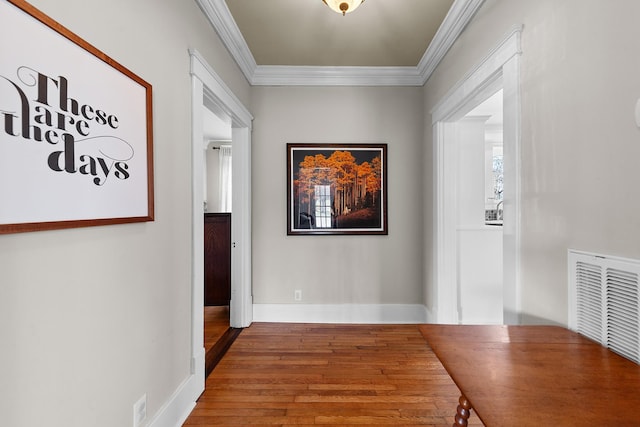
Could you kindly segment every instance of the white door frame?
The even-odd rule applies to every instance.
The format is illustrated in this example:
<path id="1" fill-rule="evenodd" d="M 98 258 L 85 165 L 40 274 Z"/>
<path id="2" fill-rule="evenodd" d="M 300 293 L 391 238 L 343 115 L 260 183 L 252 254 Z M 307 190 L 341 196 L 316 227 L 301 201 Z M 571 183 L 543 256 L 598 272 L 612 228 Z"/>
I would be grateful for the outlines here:
<path id="1" fill-rule="evenodd" d="M 435 323 L 458 323 L 457 266 L 455 176 L 455 163 L 449 156 L 451 150 L 445 150 L 446 141 L 456 137 L 457 131 L 455 122 L 502 87 L 504 124 L 503 129 L 505 168 L 503 244 L 503 264 L 504 268 L 503 285 L 503 318 L 505 324 L 520 324 L 520 216 L 521 212 L 520 189 L 520 38 L 522 26 L 513 28 L 497 46 L 457 84 L 432 110 L 432 118 L 434 149 L 434 243 L 435 265 L 434 274 L 435 294 Z"/>
<path id="2" fill-rule="evenodd" d="M 204 164 L 203 135 L 203 116 L 206 105 L 214 108 L 214 112 L 231 117 L 233 154 L 232 159 L 232 204 L 233 208 L 231 237 L 232 241 L 231 295 L 230 308 L 230 326 L 238 328 L 249 326 L 252 321 L 251 230 L 251 129 L 253 117 L 221 79 L 196 50 L 190 50 L 192 85 L 192 281 L 192 373 L 202 374 L 202 380 L 204 385 L 204 348 L 203 335 L 204 321 L 203 317 L 204 297 L 204 237 L 203 208 Z"/>

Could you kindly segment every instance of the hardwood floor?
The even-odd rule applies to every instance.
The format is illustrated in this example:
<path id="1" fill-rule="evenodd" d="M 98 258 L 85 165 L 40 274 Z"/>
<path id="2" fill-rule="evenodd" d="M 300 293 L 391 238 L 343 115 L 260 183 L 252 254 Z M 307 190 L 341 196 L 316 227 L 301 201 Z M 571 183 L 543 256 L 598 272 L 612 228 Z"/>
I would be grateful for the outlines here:
<path id="1" fill-rule="evenodd" d="M 205 351 L 209 351 L 229 328 L 230 323 L 229 320 L 229 306 L 204 306 L 204 343 Z"/>
<path id="2" fill-rule="evenodd" d="M 451 426 L 460 393 L 423 338 L 417 325 L 351 325 L 254 323 L 251 327 L 244 329 L 206 381 L 206 389 L 184 426 L 291 425 L 362 425 Z M 469 425 L 481 426 L 479 419 L 473 413 Z"/>
<path id="3" fill-rule="evenodd" d="M 229 306 L 204 306 L 204 345 L 206 354 L 205 357 L 205 375 L 208 377 L 217 364 L 240 333 L 241 329 L 230 328 L 229 313 Z"/>

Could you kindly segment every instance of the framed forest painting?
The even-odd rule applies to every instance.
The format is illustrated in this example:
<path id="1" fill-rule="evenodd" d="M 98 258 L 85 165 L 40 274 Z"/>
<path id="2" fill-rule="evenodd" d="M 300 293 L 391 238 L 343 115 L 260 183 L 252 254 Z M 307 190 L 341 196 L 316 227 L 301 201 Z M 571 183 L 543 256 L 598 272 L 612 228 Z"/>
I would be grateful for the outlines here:
<path id="1" fill-rule="evenodd" d="M 287 147 L 287 235 L 343 235 L 347 234 L 360 235 L 367 234 L 388 235 L 387 216 L 387 144 L 301 144 L 289 143 Z"/>

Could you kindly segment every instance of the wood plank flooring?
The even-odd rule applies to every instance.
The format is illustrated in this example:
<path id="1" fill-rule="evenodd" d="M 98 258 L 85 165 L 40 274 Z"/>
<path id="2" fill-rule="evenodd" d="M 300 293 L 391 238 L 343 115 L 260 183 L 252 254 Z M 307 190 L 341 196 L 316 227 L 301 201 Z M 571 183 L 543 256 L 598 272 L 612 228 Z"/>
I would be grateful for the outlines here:
<path id="1" fill-rule="evenodd" d="M 421 335 L 417 325 L 346 325 L 254 323 L 250 328 L 245 328 L 206 380 L 206 389 L 184 426 L 264 426 L 358 425 L 451 426 L 460 393 Z M 473 414 L 469 424 L 481 426 L 479 419 Z"/>
<path id="2" fill-rule="evenodd" d="M 205 375 L 208 377 L 217 364 L 240 333 L 241 329 L 230 328 L 229 310 L 229 306 L 204 306 L 204 345 L 206 354 L 205 357 Z"/>
<path id="3" fill-rule="evenodd" d="M 230 324 L 229 319 L 229 306 L 204 306 L 204 343 L 205 351 L 209 351 L 229 328 Z"/>

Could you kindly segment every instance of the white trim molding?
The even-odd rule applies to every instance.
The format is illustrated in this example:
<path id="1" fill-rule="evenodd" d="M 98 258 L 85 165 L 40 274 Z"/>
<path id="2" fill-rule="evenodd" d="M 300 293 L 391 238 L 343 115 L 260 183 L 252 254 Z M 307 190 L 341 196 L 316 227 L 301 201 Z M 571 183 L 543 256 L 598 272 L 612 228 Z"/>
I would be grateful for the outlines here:
<path id="1" fill-rule="evenodd" d="M 274 86 L 422 86 L 422 78 L 415 67 L 328 67 L 294 66 L 257 66 L 251 84 L 257 86 L 265 85 Z"/>
<path id="2" fill-rule="evenodd" d="M 187 378 L 175 391 L 155 415 L 148 423 L 148 427 L 172 427 L 181 426 L 186 420 L 195 406 L 195 402 L 204 389 L 204 380 L 205 374 L 204 370 L 205 358 L 205 352 L 203 347 L 192 360 L 192 369 L 196 369 L 194 373 Z"/>
<path id="3" fill-rule="evenodd" d="M 425 306 L 418 304 L 253 304 L 253 320 L 259 322 L 319 323 L 379 324 L 420 324 L 427 323 L 429 316 Z"/>
<path id="4" fill-rule="evenodd" d="M 195 0 L 217 33 L 249 83 L 254 86 L 418 86 L 423 86 L 439 63 L 485 0 L 455 0 L 449 11 L 417 66 L 413 67 L 346 67 L 272 66 L 258 65 L 230 12 L 224 0 Z"/>
<path id="5" fill-rule="evenodd" d="M 195 0 L 216 31 L 224 44 L 233 57 L 248 81 L 251 82 L 257 65 L 253 56 L 250 51 L 248 46 L 228 8 L 224 0 Z"/>
<path id="6" fill-rule="evenodd" d="M 249 112 L 196 50 L 190 50 L 192 95 L 192 139 L 191 143 L 192 159 L 192 269 L 191 286 L 192 290 L 191 363 L 189 374 L 147 425 L 151 427 L 172 427 L 182 425 L 194 407 L 205 386 L 205 364 L 203 307 L 204 303 L 204 250 L 203 189 L 204 181 L 203 118 L 206 101 L 215 108 L 217 113 L 229 115 L 232 123 L 232 139 L 234 146 L 233 184 L 242 190 L 234 193 L 234 221 L 232 228 L 233 249 L 232 254 L 232 290 L 230 323 L 232 327 L 247 327 L 252 322 L 251 267 L 251 210 L 250 197 L 251 191 L 250 156 L 252 116 Z"/>
<path id="7" fill-rule="evenodd" d="M 444 120 L 448 120 L 466 104 L 473 100 L 472 98 L 477 98 L 479 93 L 488 85 L 494 83 L 493 75 L 501 74 L 502 66 L 508 62 L 512 57 L 521 55 L 521 34 L 523 27 L 520 25 L 511 28 L 497 45 L 454 86 L 447 93 L 431 110 L 432 118 L 432 124 Z M 482 100 L 477 99 L 478 103 Z"/>
<path id="8" fill-rule="evenodd" d="M 235 95 L 207 62 L 201 54 L 196 49 L 190 49 L 189 52 L 191 63 L 191 75 L 196 77 L 204 83 L 205 96 L 212 102 L 216 103 L 217 107 L 233 119 L 232 127 L 246 127 L 251 129 L 253 117 L 249 111 Z"/>
<path id="9" fill-rule="evenodd" d="M 483 3 L 485 0 L 455 0 L 449 11 L 417 66 L 417 70 L 421 78 L 422 85 L 424 85 L 450 48 Z"/>
<path id="10" fill-rule="evenodd" d="M 232 143 L 234 147 L 232 186 L 241 190 L 233 192 L 234 221 L 232 223 L 232 275 L 230 313 L 230 323 L 233 328 L 248 327 L 252 321 L 251 248 L 251 132 L 253 117 L 197 50 L 189 51 L 191 60 L 193 121 L 192 125 L 193 209 L 193 246 L 194 262 L 193 269 L 194 315 L 202 316 L 204 279 L 202 206 L 203 166 L 203 151 L 197 148 L 202 142 L 202 110 L 205 102 L 214 105 L 217 110 L 229 116 L 232 124 Z M 200 332 L 194 325 L 194 343 L 202 342 Z"/>

